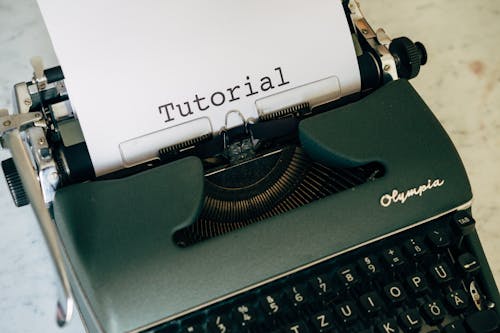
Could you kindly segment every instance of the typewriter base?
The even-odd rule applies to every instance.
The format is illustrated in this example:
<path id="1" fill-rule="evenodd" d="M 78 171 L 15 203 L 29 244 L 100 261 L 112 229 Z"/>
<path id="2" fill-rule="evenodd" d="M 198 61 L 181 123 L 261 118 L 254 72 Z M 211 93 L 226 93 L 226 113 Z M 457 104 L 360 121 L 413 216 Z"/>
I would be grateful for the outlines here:
<path id="1" fill-rule="evenodd" d="M 388 84 L 361 101 L 302 121 L 298 130 L 302 145 L 310 157 L 328 165 L 353 166 L 377 161 L 386 168 L 384 177 L 323 199 L 237 231 L 184 248 L 177 247 L 172 240 L 174 232 L 195 221 L 203 200 L 203 172 L 199 159 L 192 157 L 123 179 L 78 184 L 61 189 L 56 195 L 54 206 L 55 219 L 74 279 L 73 284 L 83 316 L 91 331 L 112 333 L 131 331 L 135 332 L 211 302 L 218 301 L 245 289 L 285 275 L 289 272 L 324 260 L 347 249 L 359 246 L 469 205 L 472 195 L 465 171 L 456 150 L 438 121 L 407 81 L 399 80 Z M 407 200 L 404 204 L 396 202 L 387 208 L 380 204 L 381 196 L 396 189 L 403 191 L 425 184 L 431 180 L 443 179 L 444 185 Z M 478 242 L 477 259 L 485 260 Z"/>

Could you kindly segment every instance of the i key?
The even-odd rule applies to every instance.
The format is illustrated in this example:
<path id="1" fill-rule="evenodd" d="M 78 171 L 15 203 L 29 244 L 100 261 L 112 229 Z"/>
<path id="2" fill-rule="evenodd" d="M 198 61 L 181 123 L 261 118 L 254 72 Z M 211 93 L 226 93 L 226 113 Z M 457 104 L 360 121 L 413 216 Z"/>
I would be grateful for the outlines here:
<path id="1" fill-rule="evenodd" d="M 378 313 L 382 308 L 382 301 L 376 292 L 373 291 L 362 295 L 359 299 L 360 303 L 362 307 L 369 315 Z"/>

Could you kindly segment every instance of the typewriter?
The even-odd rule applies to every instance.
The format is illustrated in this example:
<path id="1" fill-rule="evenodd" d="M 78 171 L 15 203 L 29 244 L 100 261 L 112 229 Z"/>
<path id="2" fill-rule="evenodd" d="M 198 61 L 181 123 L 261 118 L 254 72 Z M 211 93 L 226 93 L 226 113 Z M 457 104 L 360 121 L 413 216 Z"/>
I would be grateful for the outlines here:
<path id="1" fill-rule="evenodd" d="M 361 92 L 312 109 L 306 102 L 265 115 L 256 121 L 215 134 L 196 138 L 158 150 L 157 159 L 99 177 L 95 175 L 86 145 L 64 84 L 64 76 L 60 67 L 44 69 L 40 61 L 33 61 L 34 78 L 13 87 L 18 110 L 11 115 L 4 109 L 0 115 L 1 144 L 13 154 L 1 164 L 16 206 L 32 205 L 52 256 L 60 281 L 61 296 L 57 304 L 57 322 L 62 327 L 78 309 L 88 332 L 171 333 L 287 332 L 382 333 L 411 332 L 500 332 L 500 297 L 476 232 L 470 209 L 472 193 L 462 162 L 444 129 L 407 80 L 416 76 L 427 58 L 424 46 L 405 37 L 390 39 L 383 30 L 373 30 L 359 9 L 357 1 L 343 1 L 356 49 L 362 86 Z"/>

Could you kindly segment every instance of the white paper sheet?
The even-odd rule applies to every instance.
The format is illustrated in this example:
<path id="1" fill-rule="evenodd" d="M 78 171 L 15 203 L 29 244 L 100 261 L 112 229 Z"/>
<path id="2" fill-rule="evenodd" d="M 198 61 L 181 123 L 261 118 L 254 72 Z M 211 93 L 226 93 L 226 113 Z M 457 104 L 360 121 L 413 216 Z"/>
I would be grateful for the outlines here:
<path id="1" fill-rule="evenodd" d="M 229 111 L 238 111 L 244 119 L 259 118 L 256 103 L 263 106 L 260 113 L 274 108 L 276 103 L 297 102 L 307 98 L 314 103 L 334 99 L 360 90 L 360 78 L 352 41 L 340 0 L 258 0 L 246 1 L 224 0 L 186 0 L 180 1 L 136 0 L 127 1 L 109 0 L 38 0 L 57 55 L 64 72 L 69 95 L 80 122 L 96 173 L 100 175 L 137 163 L 154 155 L 158 149 L 208 131 L 218 132 L 221 128 L 238 125 L 241 117 L 225 117 Z M 318 96 L 314 96 L 314 84 L 322 89 Z M 283 98 L 278 94 L 285 91 L 289 94 Z"/>

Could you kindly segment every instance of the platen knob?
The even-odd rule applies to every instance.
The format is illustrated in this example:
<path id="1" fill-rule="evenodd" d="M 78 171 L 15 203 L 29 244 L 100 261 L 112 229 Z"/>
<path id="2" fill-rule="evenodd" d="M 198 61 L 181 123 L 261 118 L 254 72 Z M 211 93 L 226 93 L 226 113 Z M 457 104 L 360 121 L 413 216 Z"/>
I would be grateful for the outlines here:
<path id="1" fill-rule="evenodd" d="M 398 75 L 402 78 L 411 79 L 417 76 L 420 70 L 420 66 L 426 64 L 427 60 L 427 53 L 423 44 L 419 42 L 413 43 L 408 37 L 401 37 L 392 40 L 389 49 L 392 55 L 394 56 L 396 63 Z"/>
<path id="2" fill-rule="evenodd" d="M 26 194 L 22 183 L 20 178 L 16 167 L 12 158 L 2 161 L 2 167 L 6 181 L 14 202 L 17 207 L 21 207 L 29 204 L 29 200 Z"/>

